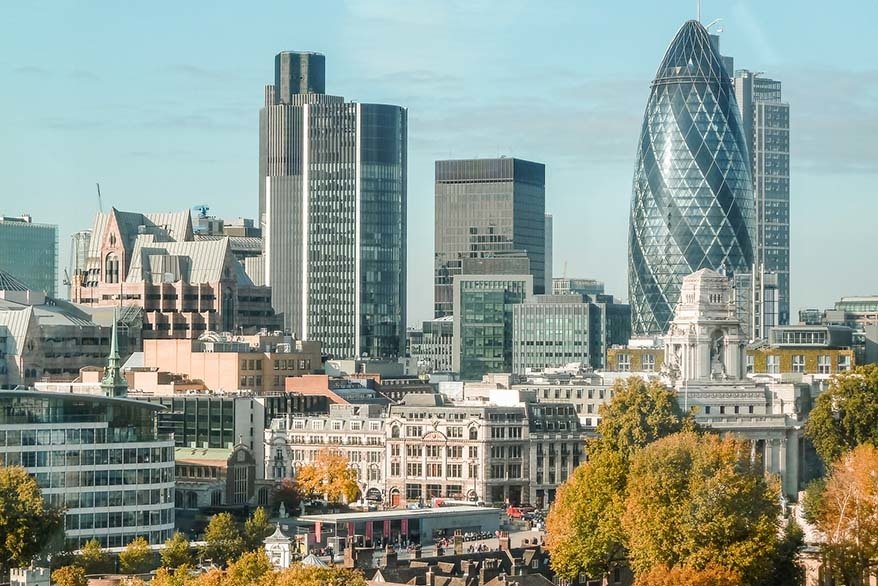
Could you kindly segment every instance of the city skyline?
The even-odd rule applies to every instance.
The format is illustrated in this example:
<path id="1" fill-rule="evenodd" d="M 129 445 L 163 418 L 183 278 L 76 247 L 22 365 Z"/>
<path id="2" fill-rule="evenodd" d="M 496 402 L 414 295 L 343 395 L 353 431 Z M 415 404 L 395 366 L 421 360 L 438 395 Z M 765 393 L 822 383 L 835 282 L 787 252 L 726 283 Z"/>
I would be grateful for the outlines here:
<path id="1" fill-rule="evenodd" d="M 198 11 L 178 13 L 179 23 L 164 23 L 162 48 L 144 35 L 154 23 L 137 9 L 116 15 L 119 27 L 54 57 L 49 69 L 45 58 L 71 38 L 56 29 L 95 15 L 88 9 L 61 8 L 41 15 L 38 9 L 12 8 L 21 19 L 45 17 L 47 38 L 30 40 L 17 31 L 0 43 L 5 54 L 28 53 L 28 62 L 2 63 L 3 76 L 18 82 L 1 100 L 20 138 L 0 143 L 9 170 L 0 186 L 17 197 L 4 203 L 4 214 L 32 213 L 35 222 L 59 224 L 60 267 L 67 266 L 70 234 L 88 226 L 97 206 L 93 182 L 103 182 L 105 207 L 165 212 L 206 202 L 217 215 L 255 217 L 256 134 L 261 85 L 270 77 L 266 57 L 293 47 L 326 53 L 334 93 L 359 101 L 397 103 L 409 109 L 409 325 L 431 316 L 431 239 L 417 236 L 432 232 L 432 166 L 435 159 L 505 154 L 543 162 L 547 165 L 546 211 L 555 215 L 554 273 L 604 280 L 610 293 L 626 292 L 627 211 L 637 132 L 656 58 L 674 32 L 694 12 L 688 2 L 669 9 L 642 4 L 638 24 L 613 9 L 563 4 L 547 18 L 516 2 L 494 30 L 486 25 L 493 12 L 485 5 L 443 7 L 429 2 L 395 10 L 383 3 L 328 4 L 307 15 L 299 29 L 275 25 L 237 54 L 212 38 L 198 37 L 214 60 L 207 64 L 177 51 L 193 41 L 180 39 Z M 878 121 L 870 106 L 877 78 L 852 44 L 865 17 L 830 44 L 791 42 L 790 29 L 803 38 L 819 38 L 817 31 L 841 26 L 843 19 L 814 3 L 806 16 L 741 2 L 722 8 L 705 4 L 702 21 L 724 16 L 723 53 L 734 56 L 738 64 L 784 82 L 784 98 L 792 104 L 792 321 L 801 307 L 826 307 L 843 295 L 864 295 L 878 289 L 878 277 L 843 250 L 868 247 L 870 235 L 866 215 L 871 176 L 878 172 L 874 146 L 865 138 Z M 554 39 L 552 63 L 525 61 L 515 70 L 516 37 L 529 22 L 536 42 Z M 468 66 L 450 30 L 467 17 L 473 21 L 459 29 L 467 40 L 481 28 L 484 38 L 464 45 L 482 57 Z M 64 86 L 64 100 L 33 95 L 34 82 L 52 79 Z M 130 59 L 143 77 L 144 84 L 117 84 L 113 74 Z M 447 31 L 430 46 L 400 50 L 435 27 Z M 217 32 L 236 23 L 234 18 L 211 14 L 204 31 Z M 362 35 L 343 40 L 355 21 L 370 23 L 372 44 Z M 35 169 L 32 155 L 38 144 L 53 167 Z M 829 231 L 847 235 L 830 246 L 810 236 Z M 503 129 L 510 118 L 527 113 L 519 128 Z M 185 104 L 189 96 L 209 96 L 199 108 Z M 834 82 L 815 88 L 814 71 Z M 849 195 L 821 206 L 825 193 Z M 375 30 L 400 29 L 396 37 L 382 38 Z M 326 30 L 308 30 L 316 21 L 329 23 Z M 63 207 L 71 199 L 81 202 L 72 211 Z M 619 39 L 612 40 L 598 29 L 610 29 Z M 78 35 L 97 31 L 74 25 Z M 465 86 L 469 103 L 455 93 Z M 537 75 L 541 83 L 521 83 Z"/>

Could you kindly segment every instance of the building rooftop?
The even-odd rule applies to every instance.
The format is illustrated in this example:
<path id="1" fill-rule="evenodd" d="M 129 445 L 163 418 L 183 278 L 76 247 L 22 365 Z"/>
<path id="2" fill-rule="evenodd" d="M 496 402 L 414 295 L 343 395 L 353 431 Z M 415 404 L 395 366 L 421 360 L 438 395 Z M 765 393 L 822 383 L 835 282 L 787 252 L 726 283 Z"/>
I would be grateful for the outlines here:
<path id="1" fill-rule="evenodd" d="M 324 523 L 343 523 L 374 520 L 387 520 L 449 516 L 466 516 L 478 514 L 494 514 L 499 515 L 500 509 L 488 507 L 462 505 L 460 506 L 441 507 L 418 509 L 405 509 L 385 511 L 376 511 L 343 513 L 300 516 L 299 520 L 304 522 L 311 523 L 319 522 Z"/>

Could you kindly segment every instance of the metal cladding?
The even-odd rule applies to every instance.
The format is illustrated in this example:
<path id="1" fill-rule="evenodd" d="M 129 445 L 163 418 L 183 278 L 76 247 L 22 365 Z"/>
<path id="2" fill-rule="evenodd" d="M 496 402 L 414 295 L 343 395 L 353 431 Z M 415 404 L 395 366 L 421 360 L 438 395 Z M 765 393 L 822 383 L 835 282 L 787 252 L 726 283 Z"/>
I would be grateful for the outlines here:
<path id="1" fill-rule="evenodd" d="M 748 152 L 730 77 L 705 28 L 698 21 L 687 21 L 670 44 L 653 82 L 643 121 L 634 175 L 629 240 L 629 293 L 632 315 L 632 330 L 635 335 L 656 335 L 666 332 L 678 300 L 683 277 L 703 268 L 729 273 L 749 270 L 752 263 L 755 208 Z"/>

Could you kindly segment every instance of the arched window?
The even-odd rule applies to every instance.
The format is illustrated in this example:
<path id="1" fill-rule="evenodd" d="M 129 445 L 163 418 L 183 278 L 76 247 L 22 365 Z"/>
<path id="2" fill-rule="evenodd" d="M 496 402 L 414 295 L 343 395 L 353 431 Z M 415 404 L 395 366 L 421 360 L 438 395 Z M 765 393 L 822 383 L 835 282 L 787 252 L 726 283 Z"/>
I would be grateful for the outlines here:
<path id="1" fill-rule="evenodd" d="M 197 497 L 197 493 L 193 491 L 189 491 L 187 494 L 187 500 L 186 507 L 189 509 L 198 509 Z"/>
<path id="2" fill-rule="evenodd" d="M 469 430 L 469 438 L 470 440 L 474 440 L 478 439 L 478 431 L 477 427 L 470 427 Z"/>
<path id="3" fill-rule="evenodd" d="M 399 426 L 395 425 L 392 427 L 391 434 L 392 438 L 399 438 L 400 436 L 400 430 Z"/>
<path id="4" fill-rule="evenodd" d="M 234 292 L 230 287 L 226 287 L 223 292 L 221 308 L 222 309 L 221 322 L 223 331 L 230 332 L 234 332 L 235 318 L 235 305 Z"/>
<path id="5" fill-rule="evenodd" d="M 118 283 L 120 278 L 119 271 L 119 260 L 115 253 L 109 253 L 105 260 L 104 281 L 107 283 Z"/>
<path id="6" fill-rule="evenodd" d="M 221 491 L 217 490 L 211 493 L 211 506 L 221 506 L 222 502 L 222 495 Z"/>

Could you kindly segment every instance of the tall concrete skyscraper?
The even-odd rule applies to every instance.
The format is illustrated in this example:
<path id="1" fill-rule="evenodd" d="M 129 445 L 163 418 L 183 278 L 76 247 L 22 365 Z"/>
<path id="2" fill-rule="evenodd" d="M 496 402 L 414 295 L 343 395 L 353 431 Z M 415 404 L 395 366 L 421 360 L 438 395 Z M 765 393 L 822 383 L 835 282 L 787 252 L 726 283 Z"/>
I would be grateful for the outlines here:
<path id="1" fill-rule="evenodd" d="M 766 78 L 747 70 L 737 70 L 734 79 L 735 90 L 751 160 L 756 212 L 756 221 L 754 261 L 758 270 L 777 274 L 777 320 L 780 325 L 790 324 L 790 164 L 789 133 L 790 129 L 789 104 L 782 101 L 780 81 Z"/>
<path id="2" fill-rule="evenodd" d="M 703 268 L 729 273 L 750 271 L 753 262 L 755 221 L 755 207 L 747 145 L 730 75 L 703 25 L 697 21 L 688 21 L 680 29 L 667 50 L 653 81 L 642 127 L 634 175 L 629 242 L 629 294 L 632 317 L 632 330 L 635 335 L 653 335 L 666 333 L 679 299 L 683 277 Z"/>
<path id="3" fill-rule="evenodd" d="M 546 288 L 545 275 L 546 218 L 545 213 L 545 168 L 544 164 L 513 158 L 502 157 L 494 159 L 442 160 L 435 163 L 435 213 L 434 310 L 436 318 L 453 314 L 453 276 L 465 273 L 465 259 L 490 259 L 493 274 L 521 274 L 522 256 L 526 256 L 533 279 L 534 293 L 542 294 Z M 498 270 L 508 259 L 509 270 Z"/>
<path id="4" fill-rule="evenodd" d="M 274 309 L 284 314 L 286 328 L 302 339 L 322 341 L 324 351 L 337 358 L 398 356 L 404 352 L 405 334 L 406 274 L 407 110 L 399 106 L 348 102 L 341 97 L 325 94 L 325 56 L 308 52 L 282 52 L 275 57 L 275 83 L 266 87 L 264 108 L 260 111 L 259 206 L 264 241 L 265 279 L 271 287 Z"/>

